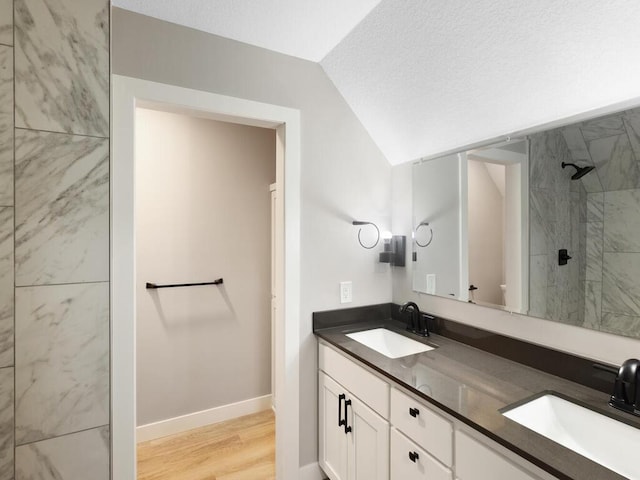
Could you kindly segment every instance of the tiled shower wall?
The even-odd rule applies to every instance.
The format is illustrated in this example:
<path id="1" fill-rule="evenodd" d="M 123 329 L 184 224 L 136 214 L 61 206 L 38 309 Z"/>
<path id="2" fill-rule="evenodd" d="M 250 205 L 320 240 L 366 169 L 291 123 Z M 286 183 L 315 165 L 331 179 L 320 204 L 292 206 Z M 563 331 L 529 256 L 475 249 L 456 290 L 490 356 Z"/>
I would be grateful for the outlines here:
<path id="1" fill-rule="evenodd" d="M 530 314 L 620 335 L 640 337 L 640 289 L 636 274 L 640 269 L 640 153 L 640 109 L 634 109 L 531 136 L 530 175 L 530 224 L 531 228 L 530 259 Z M 594 170 L 577 181 L 570 180 L 573 169 L 561 170 L 562 161 L 594 166 Z M 572 257 L 567 266 L 557 266 L 558 248 L 567 248 Z"/>
<path id="2" fill-rule="evenodd" d="M 109 73 L 109 2 L 105 0 L 0 0 L 0 368 L 0 479 L 109 479 Z"/>
<path id="3" fill-rule="evenodd" d="M 584 309 L 584 297 L 580 285 L 584 275 L 586 245 L 580 232 L 585 228 L 579 221 L 582 211 L 586 206 L 586 198 L 579 182 L 571 181 L 567 172 L 561 169 L 561 162 L 571 162 L 570 152 L 560 130 L 553 130 L 530 136 L 530 258 L 529 315 L 555 320 L 576 325 L 583 323 Z M 558 249 L 566 249 L 572 258 L 567 265 L 558 265 Z"/>

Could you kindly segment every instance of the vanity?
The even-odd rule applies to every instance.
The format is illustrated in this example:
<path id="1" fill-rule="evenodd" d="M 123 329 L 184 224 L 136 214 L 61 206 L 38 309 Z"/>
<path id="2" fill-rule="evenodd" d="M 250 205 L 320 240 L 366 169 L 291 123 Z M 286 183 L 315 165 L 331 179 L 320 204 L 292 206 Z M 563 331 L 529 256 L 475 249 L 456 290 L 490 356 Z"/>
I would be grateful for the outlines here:
<path id="1" fill-rule="evenodd" d="M 523 426 L 503 414 L 512 407 L 547 392 L 639 429 L 640 419 L 608 407 L 609 394 L 456 341 L 444 335 L 434 334 L 424 339 L 406 332 L 404 323 L 385 314 L 398 307 L 390 305 L 352 310 L 314 313 L 314 328 L 318 340 L 319 464 L 331 480 L 359 479 L 396 480 L 430 479 L 439 480 L 529 480 L 574 479 L 585 480 L 639 478 L 633 469 L 617 473 Z M 394 352 L 381 353 L 355 339 L 354 333 L 382 328 L 432 348 L 428 351 L 392 358 Z M 587 359 L 577 359 L 586 368 L 591 368 Z M 483 334 L 471 333 L 479 339 Z"/>

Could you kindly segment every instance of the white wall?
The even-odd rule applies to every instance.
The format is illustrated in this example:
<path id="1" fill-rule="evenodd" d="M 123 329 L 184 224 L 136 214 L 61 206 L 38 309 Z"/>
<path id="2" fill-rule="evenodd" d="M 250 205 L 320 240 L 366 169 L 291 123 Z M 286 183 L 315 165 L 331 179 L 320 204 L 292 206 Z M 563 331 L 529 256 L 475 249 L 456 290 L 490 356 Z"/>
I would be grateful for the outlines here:
<path id="1" fill-rule="evenodd" d="M 460 163 L 456 155 L 426 161 L 413 166 L 413 225 L 417 226 L 421 222 L 428 222 L 429 226 L 419 227 L 415 239 L 422 244 L 428 243 L 431 236 L 429 228 L 434 232 L 431 242 L 426 248 L 414 245 L 417 261 L 412 263 L 414 271 L 414 289 L 427 292 L 427 275 L 436 275 L 436 294 L 445 296 L 449 295 L 459 299 L 461 292 L 461 267 L 459 254 L 461 238 Z"/>
<path id="2" fill-rule="evenodd" d="M 136 112 L 136 182 L 137 422 L 142 425 L 270 394 L 270 351 L 271 224 L 269 184 L 275 182 L 275 131 L 139 108 Z M 224 277 L 224 285 L 151 290 L 145 288 L 145 282 L 162 284 L 212 281 Z"/>
<path id="3" fill-rule="evenodd" d="M 350 279 L 353 283 L 353 306 L 391 301 L 391 278 L 389 266 L 376 261 L 382 245 L 372 250 L 365 250 L 357 244 L 357 229 L 350 224 L 353 219 L 376 221 L 383 231 L 390 228 L 390 166 L 318 64 L 290 57 L 117 9 L 112 10 L 113 73 L 300 109 L 302 122 L 301 227 L 300 395 L 300 465 L 317 461 L 317 364 L 316 341 L 312 333 L 311 312 L 346 307 L 339 303 L 339 282 Z"/>

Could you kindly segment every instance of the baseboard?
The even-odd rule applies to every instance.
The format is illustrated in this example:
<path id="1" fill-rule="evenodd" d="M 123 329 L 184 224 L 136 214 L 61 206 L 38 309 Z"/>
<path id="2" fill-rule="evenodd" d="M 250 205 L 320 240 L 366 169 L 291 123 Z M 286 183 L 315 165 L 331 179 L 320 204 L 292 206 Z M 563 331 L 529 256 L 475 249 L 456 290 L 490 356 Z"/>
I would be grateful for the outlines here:
<path id="1" fill-rule="evenodd" d="M 323 480 L 327 478 L 323 471 L 320 468 L 317 462 L 314 462 L 301 467 L 300 466 L 298 480 Z"/>
<path id="2" fill-rule="evenodd" d="M 235 403 L 193 413 L 145 425 L 140 426 L 136 428 L 136 439 L 137 443 L 154 439 L 200 427 L 251 414 L 266 410 L 272 407 L 271 395 L 250 399 Z"/>

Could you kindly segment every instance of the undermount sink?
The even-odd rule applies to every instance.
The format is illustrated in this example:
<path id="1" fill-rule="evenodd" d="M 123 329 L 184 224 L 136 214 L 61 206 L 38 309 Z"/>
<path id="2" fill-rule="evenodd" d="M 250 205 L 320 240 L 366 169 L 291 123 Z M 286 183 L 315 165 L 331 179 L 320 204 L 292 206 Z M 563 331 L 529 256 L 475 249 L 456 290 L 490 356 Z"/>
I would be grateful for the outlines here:
<path id="1" fill-rule="evenodd" d="M 432 350 L 435 348 L 420 342 L 416 341 L 384 328 L 378 328 L 349 334 L 346 336 L 390 358 L 398 358 Z"/>
<path id="2" fill-rule="evenodd" d="M 552 394 L 545 394 L 520 406 L 501 412 L 505 416 L 538 433 L 630 479 L 640 479 L 640 463 L 637 458 L 640 441 L 640 430 L 581 406 Z"/>

